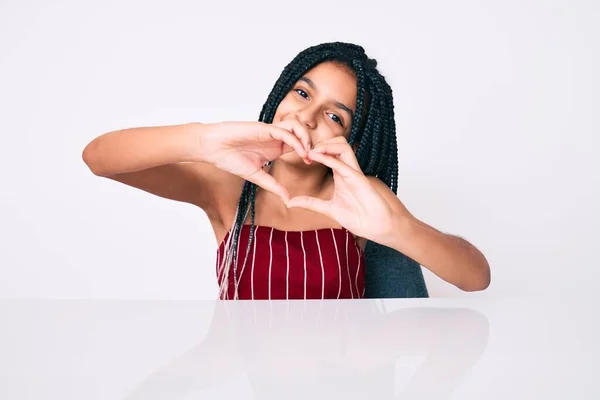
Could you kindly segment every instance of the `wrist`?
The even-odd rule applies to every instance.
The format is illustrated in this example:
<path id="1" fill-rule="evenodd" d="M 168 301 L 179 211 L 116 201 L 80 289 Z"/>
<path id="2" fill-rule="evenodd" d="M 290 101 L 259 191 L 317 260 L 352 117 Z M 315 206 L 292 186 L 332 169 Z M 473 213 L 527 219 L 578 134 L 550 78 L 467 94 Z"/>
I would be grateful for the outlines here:
<path id="1" fill-rule="evenodd" d="M 412 237 L 418 225 L 418 223 L 416 219 L 410 215 L 406 215 L 396 215 L 390 229 L 386 233 L 380 243 L 401 252 L 406 252 L 409 245 L 410 238 Z"/>
<path id="2" fill-rule="evenodd" d="M 190 144 L 189 148 L 191 152 L 190 157 L 195 162 L 210 162 L 210 155 L 212 152 L 211 147 L 212 139 L 210 134 L 212 131 L 213 124 L 207 124 L 196 122 L 187 124 Z"/>

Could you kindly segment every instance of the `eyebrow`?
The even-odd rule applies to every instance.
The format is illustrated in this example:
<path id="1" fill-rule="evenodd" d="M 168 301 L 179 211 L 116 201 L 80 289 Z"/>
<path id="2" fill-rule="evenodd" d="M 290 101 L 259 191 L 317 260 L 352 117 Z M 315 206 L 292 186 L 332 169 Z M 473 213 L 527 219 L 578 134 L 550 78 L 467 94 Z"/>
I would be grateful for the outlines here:
<path id="1" fill-rule="evenodd" d="M 351 117 L 352 120 L 354 116 L 354 112 L 348 107 L 342 103 L 338 101 L 335 101 L 334 103 L 336 107 L 337 107 L 349 113 Z M 313 90 L 317 91 L 316 84 L 315 86 L 314 82 L 307 77 L 304 76 L 299 79 L 299 81 L 303 81 L 307 83 Z"/>

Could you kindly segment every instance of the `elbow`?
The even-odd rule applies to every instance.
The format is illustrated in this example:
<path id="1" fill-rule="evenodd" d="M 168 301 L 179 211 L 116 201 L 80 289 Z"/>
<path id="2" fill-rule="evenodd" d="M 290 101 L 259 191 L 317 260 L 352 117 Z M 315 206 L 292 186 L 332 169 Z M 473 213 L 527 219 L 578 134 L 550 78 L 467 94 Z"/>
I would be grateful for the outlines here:
<path id="1" fill-rule="evenodd" d="M 87 166 L 90 170 L 90 171 L 96 175 L 98 175 L 97 167 L 96 166 L 94 162 L 93 151 L 91 148 L 92 144 L 90 142 L 84 149 L 82 153 L 82 159 L 83 161 Z"/>
<path id="2" fill-rule="evenodd" d="M 82 153 L 82 159 L 83 161 L 94 175 L 99 176 L 105 176 L 100 168 L 97 155 L 95 149 L 95 143 L 96 142 L 92 141 L 85 147 Z"/>
<path id="3" fill-rule="evenodd" d="M 489 265 L 486 260 L 486 262 L 478 266 L 475 273 L 471 274 L 468 280 L 457 286 L 460 289 L 466 292 L 471 292 L 482 291 L 488 288 L 491 282 L 491 273 Z"/>
<path id="4" fill-rule="evenodd" d="M 492 281 L 488 278 L 487 280 L 485 279 L 480 280 L 471 282 L 468 284 L 462 285 L 458 288 L 466 292 L 473 292 L 482 291 L 488 288 L 491 282 Z"/>

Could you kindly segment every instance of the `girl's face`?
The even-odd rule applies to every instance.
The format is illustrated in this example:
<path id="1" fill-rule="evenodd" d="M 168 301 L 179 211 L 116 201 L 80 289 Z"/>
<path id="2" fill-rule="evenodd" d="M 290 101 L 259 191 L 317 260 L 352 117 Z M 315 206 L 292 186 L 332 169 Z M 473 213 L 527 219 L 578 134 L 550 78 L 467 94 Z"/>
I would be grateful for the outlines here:
<path id="1" fill-rule="evenodd" d="M 277 122 L 290 119 L 298 119 L 308 132 L 314 145 L 324 140 L 339 136 L 349 137 L 353 116 L 356 110 L 357 81 L 355 75 L 349 69 L 333 62 L 324 62 L 314 67 L 295 83 L 291 90 L 280 103 L 275 114 L 273 121 Z M 290 152 L 282 156 L 279 160 L 308 167 L 296 152 Z"/>

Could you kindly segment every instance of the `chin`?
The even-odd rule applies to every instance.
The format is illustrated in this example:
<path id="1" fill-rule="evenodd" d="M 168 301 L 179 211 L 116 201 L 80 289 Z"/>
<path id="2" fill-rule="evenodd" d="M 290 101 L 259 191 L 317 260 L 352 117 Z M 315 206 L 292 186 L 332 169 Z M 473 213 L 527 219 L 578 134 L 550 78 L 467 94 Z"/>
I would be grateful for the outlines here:
<path id="1" fill-rule="evenodd" d="M 298 166 L 308 166 L 300 156 L 295 152 L 291 152 L 281 156 L 278 160 L 279 160 L 287 164 L 290 164 Z"/>

